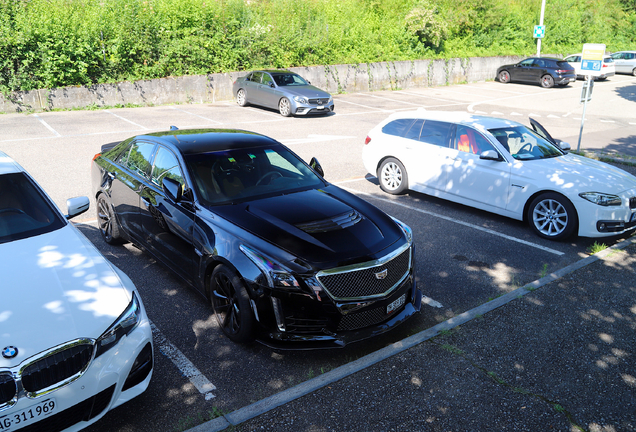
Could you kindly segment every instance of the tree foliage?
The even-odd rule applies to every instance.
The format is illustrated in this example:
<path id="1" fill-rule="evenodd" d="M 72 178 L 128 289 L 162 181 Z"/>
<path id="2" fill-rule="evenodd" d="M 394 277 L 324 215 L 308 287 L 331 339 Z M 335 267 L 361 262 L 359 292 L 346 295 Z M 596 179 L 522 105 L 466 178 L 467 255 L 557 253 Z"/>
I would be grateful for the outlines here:
<path id="1" fill-rule="evenodd" d="M 162 0 L 0 0 L 0 90 L 4 92 L 174 76 L 246 70 L 259 67 L 279 68 L 310 65 L 498 55 L 529 55 L 537 49 L 531 30 L 539 21 L 541 0 Z M 545 16 L 546 35 L 542 43 L 542 52 L 562 54 L 580 51 L 583 43 L 606 43 L 608 50 L 634 49 L 636 34 L 636 0 L 547 0 Z"/>

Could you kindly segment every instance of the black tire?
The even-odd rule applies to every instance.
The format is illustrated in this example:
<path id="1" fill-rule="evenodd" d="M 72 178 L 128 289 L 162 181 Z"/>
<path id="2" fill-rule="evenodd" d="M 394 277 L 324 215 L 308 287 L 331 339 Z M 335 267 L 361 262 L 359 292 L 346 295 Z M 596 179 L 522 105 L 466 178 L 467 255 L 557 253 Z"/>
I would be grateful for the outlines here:
<path id="1" fill-rule="evenodd" d="M 540 82 L 541 86 L 545 88 L 550 88 L 554 87 L 555 83 L 554 84 L 554 79 L 551 75 L 547 74 L 543 76 L 542 75 Z"/>
<path id="2" fill-rule="evenodd" d="M 632 75 L 635 76 L 636 76 L 636 69 L 635 67 L 632 71 Z"/>
<path id="3" fill-rule="evenodd" d="M 248 105 L 246 94 L 244 88 L 243 90 L 242 88 L 238 90 L 236 95 L 237 103 L 239 106 L 244 107 Z"/>
<path id="4" fill-rule="evenodd" d="M 290 112 L 292 111 L 290 100 L 284 97 L 280 99 L 279 104 L 279 111 L 282 116 L 286 117 L 290 117 L 292 113 Z"/>
<path id="5" fill-rule="evenodd" d="M 388 158 L 382 161 L 377 171 L 377 176 L 381 189 L 386 192 L 392 194 L 402 194 L 408 189 L 408 176 L 405 168 L 401 162 L 394 158 Z"/>
<path id="6" fill-rule="evenodd" d="M 504 71 L 499 72 L 498 77 L 499 82 L 503 83 L 507 83 L 511 82 L 510 75 L 508 71 L 504 70 Z"/>
<path id="7" fill-rule="evenodd" d="M 120 228 L 112 210 L 111 206 L 104 194 L 100 194 L 97 199 L 97 210 L 98 226 L 103 239 L 107 243 L 113 245 L 118 245 L 126 243 L 126 240 L 122 237 Z"/>
<path id="8" fill-rule="evenodd" d="M 219 326 L 223 332 L 230 340 L 240 343 L 248 343 L 254 340 L 254 318 L 250 306 L 249 296 L 245 287 L 239 276 L 223 264 L 216 267 L 211 276 L 210 285 L 210 298 L 212 307 Z"/>
<path id="9" fill-rule="evenodd" d="M 532 201 L 528 209 L 527 219 L 531 227 L 537 235 L 543 238 L 551 240 L 563 240 L 568 238 L 573 235 L 578 225 L 578 216 L 574 207 L 568 199 L 558 193 L 548 192 L 539 195 Z"/>

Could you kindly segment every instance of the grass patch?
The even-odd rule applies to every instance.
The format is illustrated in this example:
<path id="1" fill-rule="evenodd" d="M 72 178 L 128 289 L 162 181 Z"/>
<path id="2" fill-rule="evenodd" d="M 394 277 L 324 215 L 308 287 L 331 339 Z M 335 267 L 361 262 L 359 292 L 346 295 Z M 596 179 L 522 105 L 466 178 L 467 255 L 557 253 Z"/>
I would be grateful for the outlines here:
<path id="1" fill-rule="evenodd" d="M 593 255 L 601 251 L 606 249 L 608 247 L 607 245 L 603 243 L 599 243 L 595 241 L 594 243 L 587 248 L 588 254 Z"/>
<path id="2" fill-rule="evenodd" d="M 227 413 L 227 411 L 223 411 L 216 407 L 213 407 L 212 409 L 206 412 L 197 414 L 192 416 L 188 416 L 183 418 L 178 421 L 175 427 L 175 432 L 182 432 L 215 418 L 220 417 Z"/>

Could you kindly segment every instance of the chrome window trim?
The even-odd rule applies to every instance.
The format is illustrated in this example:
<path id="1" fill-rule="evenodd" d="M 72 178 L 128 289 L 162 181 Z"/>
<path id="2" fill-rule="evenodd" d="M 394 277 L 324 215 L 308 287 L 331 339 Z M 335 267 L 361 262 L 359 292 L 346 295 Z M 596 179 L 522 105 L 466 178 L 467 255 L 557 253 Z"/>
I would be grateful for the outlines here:
<path id="1" fill-rule="evenodd" d="M 10 368 L 0 369 L 0 372 L 9 372 L 13 377 L 16 387 L 16 394 L 12 400 L 0 405 L 0 411 L 10 408 L 22 397 L 26 397 L 30 399 L 35 399 L 46 395 L 60 388 L 67 386 L 81 377 L 91 365 L 95 357 L 96 351 L 95 346 L 96 340 L 91 338 L 79 338 L 64 343 L 48 349 L 26 359 L 18 365 Z M 71 376 L 48 387 L 34 392 L 29 392 L 24 389 L 22 382 L 22 376 L 25 369 L 43 359 L 79 345 L 90 345 L 93 347 L 90 360 L 86 364 L 80 371 Z"/>
<path id="2" fill-rule="evenodd" d="M 322 270 L 316 273 L 316 279 L 323 289 L 330 297 L 336 301 L 353 301 L 375 299 L 381 298 L 387 296 L 403 283 L 411 271 L 413 255 L 411 242 L 407 242 L 402 246 L 389 254 L 379 259 L 362 263 Z M 327 276 L 364 270 L 368 270 L 386 264 L 407 250 L 409 250 L 409 260 L 406 272 L 394 285 L 385 292 L 368 296 L 352 297 L 337 297 L 333 296 L 320 279 L 321 276 Z"/>

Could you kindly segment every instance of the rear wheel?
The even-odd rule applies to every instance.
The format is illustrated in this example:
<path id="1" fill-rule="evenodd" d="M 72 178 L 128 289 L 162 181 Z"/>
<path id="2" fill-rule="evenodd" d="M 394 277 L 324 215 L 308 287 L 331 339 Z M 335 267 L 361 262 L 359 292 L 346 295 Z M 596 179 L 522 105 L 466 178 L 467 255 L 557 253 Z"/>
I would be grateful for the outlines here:
<path id="1" fill-rule="evenodd" d="M 529 206 L 527 218 L 530 225 L 537 235 L 544 238 L 552 240 L 562 240 L 571 236 L 574 232 L 577 226 L 577 214 L 575 209 L 568 199 L 557 193 L 545 193 L 536 197 Z"/>
<path id="2" fill-rule="evenodd" d="M 547 74 L 542 77 L 541 78 L 541 86 L 545 88 L 552 88 L 554 85 L 554 80 L 552 76 Z"/>
<path id="3" fill-rule="evenodd" d="M 510 81 L 510 76 L 509 72 L 504 70 L 499 73 L 498 78 L 501 83 L 509 83 Z"/>
<path id="4" fill-rule="evenodd" d="M 250 307 L 249 296 L 243 283 L 236 273 L 224 265 L 220 265 L 212 272 L 210 289 L 211 297 L 211 302 L 217 322 L 225 335 L 234 342 L 245 343 L 251 342 L 254 338 L 254 319 Z"/>
<path id="5" fill-rule="evenodd" d="M 378 169 L 377 176 L 382 190 L 391 194 L 400 194 L 406 191 L 408 184 L 408 176 L 405 168 L 401 162 L 394 158 L 388 158 L 383 161 Z"/>
<path id="6" fill-rule="evenodd" d="M 632 71 L 632 75 L 635 76 L 636 76 L 636 69 L 635 67 Z"/>
<path id="7" fill-rule="evenodd" d="M 236 96 L 237 100 L 237 104 L 242 107 L 243 107 L 247 106 L 247 102 L 245 90 L 243 89 L 239 89 L 237 92 Z"/>
<path id="8" fill-rule="evenodd" d="M 97 214 L 99 229 L 102 236 L 105 242 L 112 245 L 121 244 L 126 243 L 125 239 L 121 235 L 120 228 L 112 210 L 111 206 L 104 194 L 100 194 L 97 200 Z"/>

